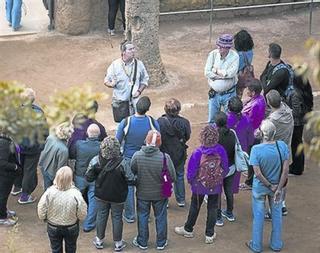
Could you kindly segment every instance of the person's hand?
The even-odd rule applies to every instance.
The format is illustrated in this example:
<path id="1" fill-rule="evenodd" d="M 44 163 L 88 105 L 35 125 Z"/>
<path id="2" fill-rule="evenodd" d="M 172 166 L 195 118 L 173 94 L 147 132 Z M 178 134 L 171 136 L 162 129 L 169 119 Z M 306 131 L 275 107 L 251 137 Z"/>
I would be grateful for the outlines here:
<path id="1" fill-rule="evenodd" d="M 275 192 L 274 197 L 274 201 L 276 204 L 281 202 L 281 197 L 282 193 L 281 195 L 281 190 L 278 190 L 278 188 Z"/>
<path id="2" fill-rule="evenodd" d="M 141 91 L 139 90 L 137 90 L 133 95 L 132 97 L 135 98 L 139 97 L 141 95 Z"/>
<path id="3" fill-rule="evenodd" d="M 278 187 L 278 185 L 271 185 L 270 189 L 272 192 L 276 192 L 276 191 Z"/>

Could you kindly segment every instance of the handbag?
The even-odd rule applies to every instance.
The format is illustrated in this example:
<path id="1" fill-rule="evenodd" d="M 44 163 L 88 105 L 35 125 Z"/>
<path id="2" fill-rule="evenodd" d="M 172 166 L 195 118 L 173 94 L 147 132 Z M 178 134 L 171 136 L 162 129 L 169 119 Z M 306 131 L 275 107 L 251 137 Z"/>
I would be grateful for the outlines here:
<path id="1" fill-rule="evenodd" d="M 235 162 L 236 170 L 240 172 L 243 172 L 248 170 L 249 162 L 249 155 L 245 152 L 243 151 L 240 143 L 236 133 L 233 129 L 229 129 L 234 133 L 236 141 L 235 146 Z"/>
<path id="2" fill-rule="evenodd" d="M 172 179 L 169 172 L 167 164 L 167 161 L 165 153 L 163 153 L 163 168 L 161 174 L 161 181 L 162 179 L 161 186 L 161 194 L 163 198 L 167 198 L 171 197 L 172 191 Z"/>
<path id="3" fill-rule="evenodd" d="M 254 78 L 254 69 L 253 65 L 250 64 L 247 57 L 245 53 L 242 53 L 242 54 L 244 58 L 245 65 L 244 69 L 239 72 L 238 77 L 237 87 L 241 88 L 245 88 L 247 84 L 250 80 Z"/>
<path id="4" fill-rule="evenodd" d="M 281 178 L 281 177 L 283 170 L 283 163 L 282 158 L 278 144 L 277 140 L 276 142 L 276 146 L 280 159 L 280 174 L 279 183 Z M 288 178 L 287 178 L 283 186 L 283 188 L 287 186 L 288 180 Z"/>
<path id="5" fill-rule="evenodd" d="M 134 85 L 136 80 L 137 70 L 137 61 L 138 60 L 134 59 L 134 74 L 132 82 L 133 85 L 131 86 L 130 95 L 129 101 L 122 101 L 114 99 L 112 102 L 112 109 L 114 121 L 117 123 L 121 122 L 123 119 L 131 115 L 130 114 L 130 113 L 132 105 L 132 93 Z"/>

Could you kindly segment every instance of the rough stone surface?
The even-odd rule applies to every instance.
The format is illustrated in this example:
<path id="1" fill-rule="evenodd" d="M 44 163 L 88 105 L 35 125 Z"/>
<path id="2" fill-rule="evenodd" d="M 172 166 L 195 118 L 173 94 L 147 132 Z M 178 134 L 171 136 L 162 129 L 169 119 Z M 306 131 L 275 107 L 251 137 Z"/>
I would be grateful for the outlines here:
<path id="1" fill-rule="evenodd" d="M 60 32 L 75 35 L 87 33 L 90 31 L 97 30 L 104 31 L 107 27 L 108 5 L 108 0 L 58 0 L 56 6 L 56 29 Z M 157 7 L 160 1 L 160 12 L 165 12 L 185 10 L 204 9 L 210 8 L 210 0 L 159 0 L 155 1 L 151 0 L 152 2 L 156 2 Z M 294 8 L 301 8 L 302 4 L 295 7 L 290 6 L 286 7 L 269 8 L 232 11 L 226 11 L 213 15 L 216 17 L 221 18 L 225 17 L 228 18 L 236 16 L 250 15 L 251 16 L 274 13 L 278 13 L 282 11 Z M 295 2 L 295 0 L 213 0 L 214 4 L 214 8 L 264 4 L 290 2 Z M 160 20 L 195 19 L 201 19 L 210 17 L 208 13 L 196 13 L 187 15 L 162 16 Z M 121 23 L 121 16 L 119 10 L 116 22 L 116 30 L 122 30 Z M 149 1 L 145 0 L 140 3 L 139 8 L 143 8 L 145 4 L 149 5 Z"/>
<path id="2" fill-rule="evenodd" d="M 159 45 L 159 0 L 127 0 L 126 17 L 127 37 L 132 40 L 137 49 L 139 57 L 144 63 L 150 76 L 150 80 L 149 83 L 152 85 L 158 85 L 163 84 L 166 80 L 165 70 L 161 60 Z"/>

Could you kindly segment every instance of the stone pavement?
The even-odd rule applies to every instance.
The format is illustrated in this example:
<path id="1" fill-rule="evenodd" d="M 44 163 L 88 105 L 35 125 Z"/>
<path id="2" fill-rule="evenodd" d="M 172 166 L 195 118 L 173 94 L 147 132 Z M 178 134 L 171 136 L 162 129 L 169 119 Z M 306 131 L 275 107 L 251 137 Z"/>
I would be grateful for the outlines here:
<path id="1" fill-rule="evenodd" d="M 13 36 L 31 34 L 42 32 L 47 30 L 47 26 L 49 22 L 49 19 L 47 15 L 47 10 L 45 9 L 41 0 L 23 0 L 24 3 L 22 7 L 21 29 L 19 31 L 13 32 L 11 27 L 9 27 L 6 18 L 5 4 L 5 0 L 1 0 L 0 3 L 0 37 L 5 36 Z"/>

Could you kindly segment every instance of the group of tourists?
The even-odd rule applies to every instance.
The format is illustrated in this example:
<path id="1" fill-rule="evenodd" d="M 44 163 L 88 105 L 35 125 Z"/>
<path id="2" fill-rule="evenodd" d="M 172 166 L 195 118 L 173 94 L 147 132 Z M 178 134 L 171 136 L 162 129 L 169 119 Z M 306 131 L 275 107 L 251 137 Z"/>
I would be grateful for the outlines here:
<path id="1" fill-rule="evenodd" d="M 27 139 L 19 145 L 3 132 L 0 136 L 0 225 L 15 225 L 17 221 L 16 213 L 6 208 L 9 194 L 19 195 L 19 204 L 30 204 L 37 200 L 32 194 L 37 185 L 37 166 L 42 172 L 45 191 L 38 203 L 38 217 L 46 222 L 52 252 L 62 252 L 64 239 L 66 252 L 76 252 L 76 245 L 81 225 L 84 232 L 97 231 L 92 243 L 98 249 L 104 248 L 107 222 L 111 210 L 114 251 L 120 251 L 127 245 L 123 238 L 123 220 L 129 223 L 137 222 L 137 234 L 131 244 L 143 250 L 148 249 L 150 213 L 151 205 L 154 213 L 156 232 L 156 249 L 163 250 L 168 244 L 168 221 L 167 217 L 168 199 L 173 193 L 178 207 L 186 207 L 185 175 L 191 190 L 191 199 L 188 215 L 184 224 L 173 229 L 176 234 L 189 238 L 194 236 L 194 229 L 203 201 L 207 206 L 207 218 L 204 237 L 205 244 L 212 244 L 217 236 L 214 226 L 223 226 L 225 221 L 234 222 L 237 218 L 234 213 L 234 195 L 241 189 L 252 190 L 252 204 L 253 222 L 251 239 L 245 244 L 253 252 L 263 252 L 263 224 L 265 219 L 272 219 L 272 231 L 269 247 L 276 252 L 283 248 L 282 231 L 282 217 L 288 214 L 285 201 L 288 174 L 302 175 L 304 167 L 304 151 L 296 152 L 302 141 L 303 127 L 305 123 L 304 116 L 313 108 L 311 86 L 307 81 L 296 75 L 291 66 L 281 60 L 281 46 L 275 43 L 270 44 L 268 50 L 268 64 L 259 79 L 255 78 L 252 64 L 254 43 L 250 34 L 243 29 L 234 36 L 227 34 L 220 35 L 216 43 L 217 48 L 210 52 L 205 67 L 205 75 L 208 79 L 209 90 L 208 107 L 208 123 L 200 130 L 199 145 L 190 154 L 187 164 L 187 143 L 191 135 L 190 121 L 180 115 L 181 103 L 175 98 L 167 99 L 164 105 L 164 114 L 156 120 L 148 114 L 151 106 L 150 97 L 141 95 L 148 84 L 149 76 L 143 63 L 135 58 L 135 47 L 129 40 L 120 45 L 121 57 L 112 62 L 106 73 L 104 84 L 113 90 L 112 109 L 114 120 L 118 124 L 115 136 L 106 133 L 104 126 L 96 120 L 81 113 L 76 114 L 71 123 L 62 123 L 49 134 L 44 145 Z M 34 104 L 35 92 L 29 87 L 24 93 L 35 112 L 43 114 L 43 110 Z M 226 209 L 222 209 L 221 201 L 223 191 L 226 199 Z M 241 173 L 246 170 L 246 181 L 240 185 Z M 94 101 L 91 111 L 97 113 L 98 103 Z"/>

